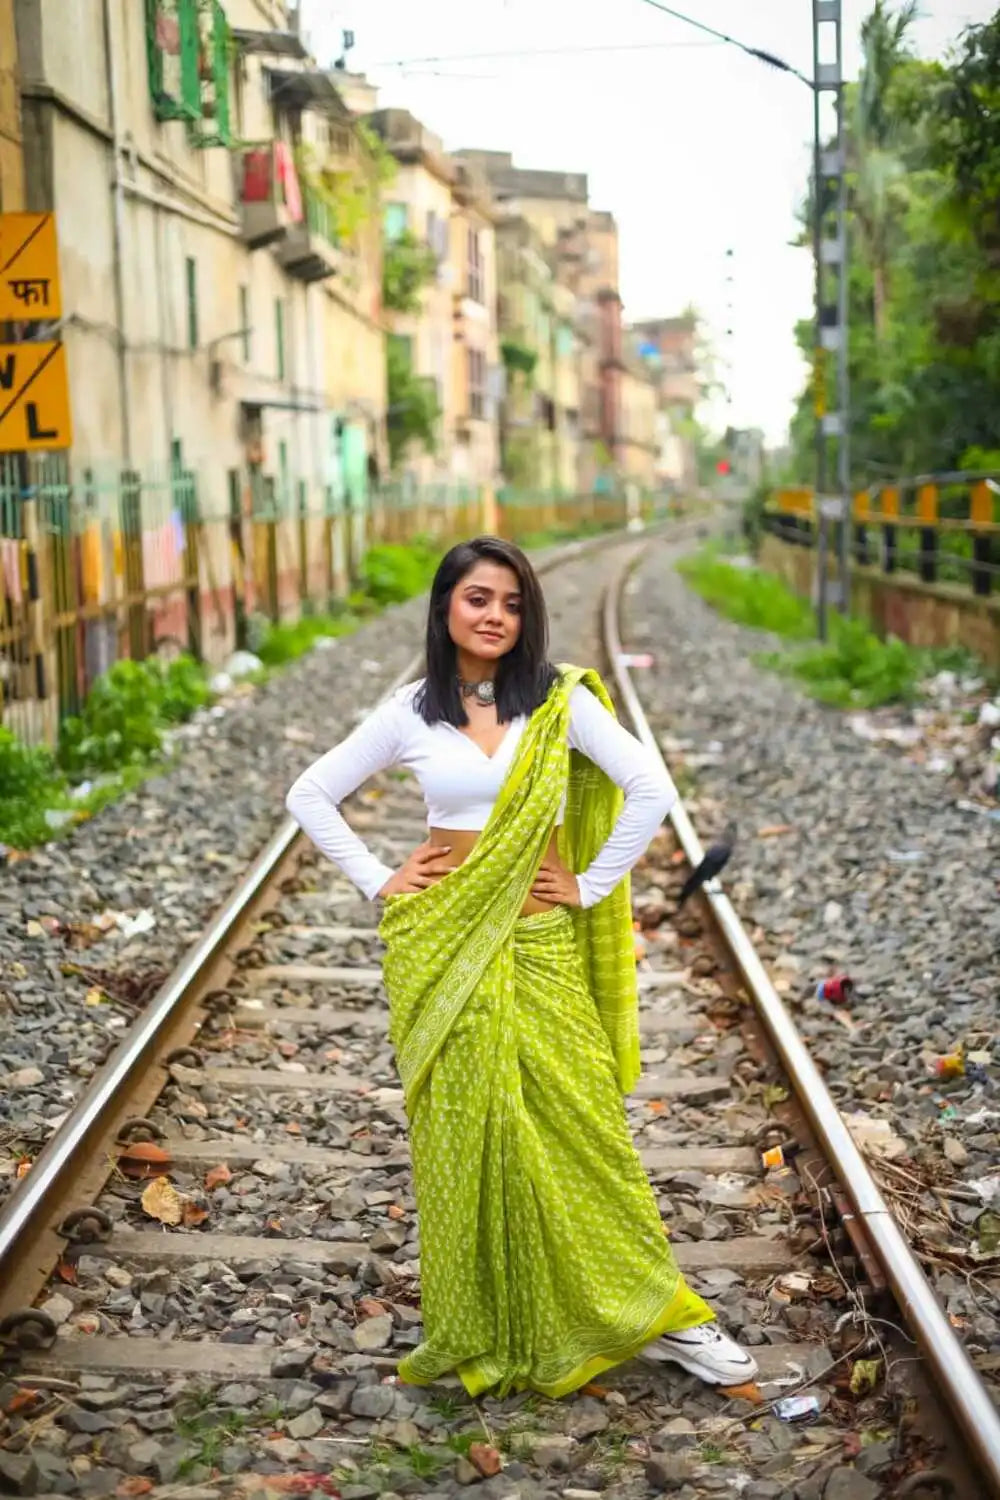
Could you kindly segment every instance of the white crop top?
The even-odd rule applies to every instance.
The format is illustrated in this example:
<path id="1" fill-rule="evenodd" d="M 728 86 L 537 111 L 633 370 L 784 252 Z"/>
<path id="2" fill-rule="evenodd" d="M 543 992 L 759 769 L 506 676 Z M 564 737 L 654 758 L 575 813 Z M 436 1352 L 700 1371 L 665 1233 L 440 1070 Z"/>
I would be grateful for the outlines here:
<path id="1" fill-rule="evenodd" d="M 372 900 L 395 872 L 372 853 L 341 816 L 338 805 L 372 775 L 399 765 L 413 772 L 423 792 L 429 827 L 477 832 L 485 827 L 527 721 L 523 715 L 512 721 L 492 758 L 465 733 L 444 721 L 429 726 L 412 706 L 420 682 L 405 686 L 374 710 L 348 737 L 309 767 L 293 785 L 286 800 L 287 809 L 315 844 Z M 637 862 L 677 796 L 671 780 L 653 756 L 611 715 L 585 686 L 579 684 L 570 695 L 569 744 L 600 766 L 625 793 L 625 805 L 608 839 L 588 869 L 577 877 L 582 906 L 590 907 L 607 895 Z"/>

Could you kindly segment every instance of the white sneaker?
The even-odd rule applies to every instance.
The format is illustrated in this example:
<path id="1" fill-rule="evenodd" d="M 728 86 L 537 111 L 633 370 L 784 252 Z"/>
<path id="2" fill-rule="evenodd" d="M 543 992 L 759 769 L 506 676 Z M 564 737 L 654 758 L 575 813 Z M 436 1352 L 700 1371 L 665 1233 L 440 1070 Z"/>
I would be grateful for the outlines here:
<path id="1" fill-rule="evenodd" d="M 734 1386 L 753 1381 L 758 1373 L 758 1363 L 721 1329 L 715 1320 L 679 1332 L 664 1335 L 642 1349 L 642 1357 L 658 1362 L 674 1362 L 709 1385 Z"/>

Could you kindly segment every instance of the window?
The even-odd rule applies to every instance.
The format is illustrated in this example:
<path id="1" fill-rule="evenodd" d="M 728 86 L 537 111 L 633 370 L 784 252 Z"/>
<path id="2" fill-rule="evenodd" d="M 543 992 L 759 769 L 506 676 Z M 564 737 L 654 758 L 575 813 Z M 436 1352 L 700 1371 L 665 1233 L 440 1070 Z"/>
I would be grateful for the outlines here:
<path id="1" fill-rule="evenodd" d="M 484 266 L 482 258 L 481 237 L 478 230 L 470 228 L 467 235 L 468 251 L 468 267 L 467 294 L 470 299 L 481 304 L 485 303 L 485 283 Z"/>
<path id="2" fill-rule="evenodd" d="M 470 418 L 481 420 L 485 417 L 486 399 L 486 358 L 482 350 L 468 348 L 467 354 L 468 396 L 468 414 Z"/>
<path id="3" fill-rule="evenodd" d="M 187 257 L 185 262 L 186 278 L 187 322 L 188 348 L 193 350 L 198 347 L 199 335 L 197 289 L 197 268 L 195 258 Z"/>
<path id="4" fill-rule="evenodd" d="M 386 239 L 391 242 L 398 241 L 408 228 L 408 210 L 406 204 L 396 203 L 386 203 L 384 213 L 384 230 Z"/>
<path id="5" fill-rule="evenodd" d="M 282 299 L 277 299 L 275 305 L 275 315 L 276 373 L 278 381 L 284 381 L 286 376 L 285 320 L 285 308 Z"/>
<path id="6" fill-rule="evenodd" d="M 427 213 L 426 232 L 427 244 L 434 254 L 439 263 L 446 259 L 448 251 L 448 220 L 437 214 L 433 209 Z"/>
<path id="7" fill-rule="evenodd" d="M 249 289 L 246 284 L 241 284 L 239 288 L 239 325 L 241 332 L 241 344 L 242 360 L 245 365 L 249 365 L 251 361 L 252 346 L 251 341 L 252 331 L 251 326 Z"/>
<path id="8" fill-rule="evenodd" d="M 290 491 L 288 446 L 286 440 L 279 440 L 278 447 L 279 484 L 278 506 L 280 515 L 287 515 L 290 510 Z"/>

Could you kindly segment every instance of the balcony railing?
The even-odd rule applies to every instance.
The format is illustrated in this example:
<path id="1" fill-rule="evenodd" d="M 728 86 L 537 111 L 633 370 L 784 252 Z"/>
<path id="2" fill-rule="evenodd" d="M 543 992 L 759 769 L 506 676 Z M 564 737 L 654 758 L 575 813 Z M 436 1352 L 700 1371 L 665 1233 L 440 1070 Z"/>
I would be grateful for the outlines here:
<path id="1" fill-rule="evenodd" d="M 336 226 L 336 216 L 332 206 L 307 184 L 302 184 L 304 218 L 302 222 L 291 227 L 278 247 L 278 262 L 291 274 L 305 281 L 323 280 L 342 271 L 344 258 Z"/>

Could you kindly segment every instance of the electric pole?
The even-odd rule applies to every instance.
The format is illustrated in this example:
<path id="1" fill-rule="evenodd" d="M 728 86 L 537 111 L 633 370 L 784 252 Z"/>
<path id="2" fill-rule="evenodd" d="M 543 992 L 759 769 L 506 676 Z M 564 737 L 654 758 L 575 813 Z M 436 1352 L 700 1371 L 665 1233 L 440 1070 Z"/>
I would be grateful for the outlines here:
<path id="1" fill-rule="evenodd" d="M 814 94 L 813 243 L 815 274 L 814 408 L 816 425 L 817 616 L 820 639 L 826 639 L 828 625 L 830 524 L 836 524 L 837 552 L 837 585 L 832 602 L 843 613 L 849 606 L 849 538 L 850 504 L 848 287 L 845 95 L 843 69 L 841 0 L 812 0 L 814 65 L 812 85 Z M 833 146 L 824 147 L 824 102 L 834 103 Z M 829 401 L 828 356 L 836 357 L 836 399 L 832 410 Z M 831 464 L 831 446 L 836 446 L 836 465 Z"/>

